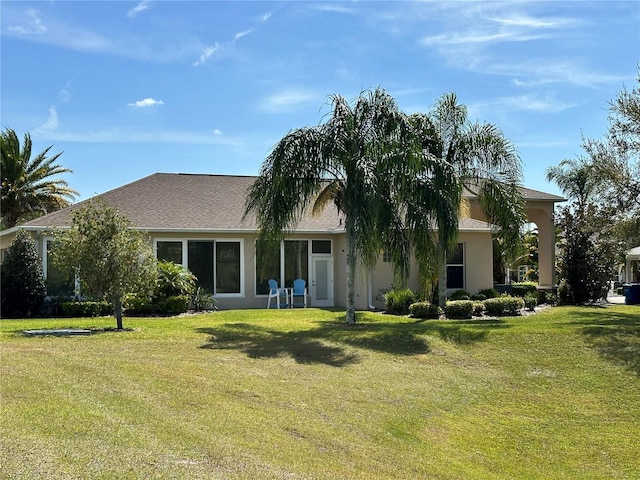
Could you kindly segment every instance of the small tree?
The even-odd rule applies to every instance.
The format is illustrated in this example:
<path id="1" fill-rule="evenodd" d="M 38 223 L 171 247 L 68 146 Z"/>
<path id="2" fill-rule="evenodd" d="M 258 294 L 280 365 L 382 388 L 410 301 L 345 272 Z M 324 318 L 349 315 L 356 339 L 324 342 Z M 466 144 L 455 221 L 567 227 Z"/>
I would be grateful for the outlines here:
<path id="1" fill-rule="evenodd" d="M 565 304 L 584 304 L 593 303 L 606 297 L 610 281 L 613 276 L 614 255 L 615 249 L 608 237 L 600 235 L 601 229 L 597 227 L 600 222 L 596 207 L 591 207 L 575 213 L 569 208 L 561 209 L 559 217 L 559 224 L 564 232 L 564 240 L 560 245 L 559 267 L 560 271 L 561 283 L 559 291 L 560 301 Z"/>
<path id="2" fill-rule="evenodd" d="M 46 294 L 46 289 L 42 266 L 42 261 L 31 238 L 24 230 L 20 230 L 6 252 L 4 260 L 0 268 L 0 281 L 1 313 L 2 317 L 29 317 L 37 314 L 40 310 Z"/>
<path id="3" fill-rule="evenodd" d="M 96 300 L 106 299 L 113 305 L 118 329 L 122 329 L 122 307 L 125 294 L 131 293 L 143 296 L 151 295 L 156 284 L 157 268 L 150 244 L 143 234 L 131 229 L 131 224 L 128 219 L 106 203 L 91 201 L 73 214 L 72 224 L 69 230 L 57 233 L 53 251 L 54 262 L 61 270 L 74 271 L 79 277 L 81 294 Z"/>

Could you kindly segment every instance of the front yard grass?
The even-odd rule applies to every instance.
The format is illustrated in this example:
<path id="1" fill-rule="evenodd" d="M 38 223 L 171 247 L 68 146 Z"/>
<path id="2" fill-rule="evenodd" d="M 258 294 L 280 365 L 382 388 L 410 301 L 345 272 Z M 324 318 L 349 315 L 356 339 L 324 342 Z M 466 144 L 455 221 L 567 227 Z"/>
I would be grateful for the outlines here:
<path id="1" fill-rule="evenodd" d="M 237 479 L 383 479 L 432 478 L 437 479 L 640 478 L 640 306 L 611 306 L 604 308 L 550 308 L 532 316 L 466 321 L 422 321 L 373 313 L 358 313 L 358 327 L 343 326 L 344 313 L 317 309 L 223 311 L 212 314 L 156 319 L 125 318 L 126 332 L 107 331 L 114 319 L 1 320 L 0 325 L 0 478 Z M 92 328 L 97 332 L 87 337 L 24 337 L 21 331 L 38 328 Z"/>

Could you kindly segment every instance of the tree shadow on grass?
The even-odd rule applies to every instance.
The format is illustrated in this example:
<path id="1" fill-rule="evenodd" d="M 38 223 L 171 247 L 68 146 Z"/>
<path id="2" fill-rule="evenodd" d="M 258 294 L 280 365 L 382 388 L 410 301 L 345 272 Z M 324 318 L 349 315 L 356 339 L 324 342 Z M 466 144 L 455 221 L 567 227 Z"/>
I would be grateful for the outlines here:
<path id="1" fill-rule="evenodd" d="M 631 307 L 628 311 L 612 311 L 606 307 L 595 307 L 586 312 L 582 309 L 576 319 L 567 324 L 582 326 L 581 331 L 591 346 L 597 350 L 601 356 L 614 364 L 623 366 L 640 377 L 640 310 Z"/>
<path id="2" fill-rule="evenodd" d="M 405 323 L 395 322 L 365 322 L 352 326 L 334 321 L 319 321 L 316 328 L 288 332 L 248 323 L 226 323 L 218 327 L 198 328 L 197 332 L 208 334 L 211 338 L 200 348 L 209 349 L 227 349 L 240 351 L 252 358 L 274 358 L 288 355 L 300 364 L 323 364 L 340 367 L 361 362 L 360 356 L 347 348 L 366 349 L 397 355 L 412 355 L 427 354 L 431 351 L 428 336 L 436 336 L 459 345 L 471 344 L 485 340 L 491 329 L 508 327 L 503 320 L 496 320 L 476 322 L 437 322 L 409 321 Z"/>

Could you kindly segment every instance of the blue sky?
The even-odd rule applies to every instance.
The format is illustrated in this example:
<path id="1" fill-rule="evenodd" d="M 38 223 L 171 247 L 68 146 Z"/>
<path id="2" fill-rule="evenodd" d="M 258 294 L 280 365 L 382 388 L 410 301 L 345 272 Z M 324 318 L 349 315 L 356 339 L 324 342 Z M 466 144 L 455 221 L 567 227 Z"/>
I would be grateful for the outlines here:
<path id="1" fill-rule="evenodd" d="M 36 153 L 53 144 L 52 153 L 63 151 L 60 162 L 75 172 L 64 177 L 83 199 L 157 172 L 205 173 L 255 175 L 272 147 L 291 129 L 319 124 L 328 110 L 327 96 L 337 93 L 351 100 L 364 90 L 380 86 L 392 94 L 404 112 L 427 112 L 441 94 L 453 91 L 468 108 L 471 118 L 496 124 L 517 147 L 524 164 L 525 186 L 558 194 L 558 189 L 543 178 L 546 167 L 581 154 L 581 136 L 600 137 L 606 132 L 608 104 L 624 86 L 634 86 L 640 57 L 640 1 L 393 2 L 143 1 L 1 1 L 1 125 L 32 136 Z"/>

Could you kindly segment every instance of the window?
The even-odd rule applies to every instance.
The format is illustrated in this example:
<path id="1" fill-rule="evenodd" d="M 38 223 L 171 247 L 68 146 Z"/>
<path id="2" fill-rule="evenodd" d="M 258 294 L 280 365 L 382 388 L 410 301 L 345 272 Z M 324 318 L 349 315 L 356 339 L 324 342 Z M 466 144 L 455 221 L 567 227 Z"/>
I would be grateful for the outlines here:
<path id="1" fill-rule="evenodd" d="M 272 250 L 266 251 L 256 243 L 256 295 L 267 295 L 269 291 L 268 280 L 271 279 L 276 279 L 280 284 L 280 274 L 281 254 L 279 246 L 275 246 Z"/>
<path id="2" fill-rule="evenodd" d="M 182 243 L 181 241 L 157 241 L 157 259 L 160 260 L 169 261 L 181 265 L 183 264 Z"/>
<path id="3" fill-rule="evenodd" d="M 519 266 L 518 267 L 518 282 L 522 282 L 527 280 L 527 274 L 529 271 L 529 266 L 527 265 L 521 265 Z"/>
<path id="4" fill-rule="evenodd" d="M 295 279 L 299 278 L 304 279 L 309 285 L 310 279 L 310 254 L 330 255 L 332 251 L 332 240 L 286 240 L 269 252 L 263 251 L 263 247 L 256 245 L 256 295 L 267 295 L 269 289 L 267 281 L 274 278 L 281 287 L 291 287 Z"/>
<path id="5" fill-rule="evenodd" d="M 230 294 L 234 295 L 243 294 L 242 263 L 242 242 L 237 240 L 231 241 L 208 240 L 189 240 L 185 241 L 179 240 L 156 240 L 156 255 L 159 260 L 171 261 L 184 266 L 197 277 L 197 286 L 208 292 L 218 295 Z"/>
<path id="6" fill-rule="evenodd" d="M 331 244 L 331 240 L 312 240 L 312 254 L 332 254 Z"/>
<path id="7" fill-rule="evenodd" d="M 383 262 L 385 263 L 389 263 L 393 262 L 391 253 L 389 251 L 385 250 L 383 253 Z"/>
<path id="8" fill-rule="evenodd" d="M 216 250 L 216 264 L 215 268 L 216 288 L 216 293 L 241 293 L 240 252 L 240 242 L 216 242 L 215 246 Z"/>
<path id="9" fill-rule="evenodd" d="M 446 270 L 447 268 L 447 289 L 464 289 L 464 247 L 463 243 L 458 243 L 456 249 L 448 256 Z"/>
<path id="10" fill-rule="evenodd" d="M 188 260 L 187 267 L 197 278 L 197 286 L 208 292 L 214 292 L 214 241 L 188 241 Z"/>
<path id="11" fill-rule="evenodd" d="M 303 278 L 308 284 L 308 266 L 309 262 L 308 249 L 308 241 L 285 241 L 284 244 L 284 286 L 292 288 L 294 279 Z"/>

